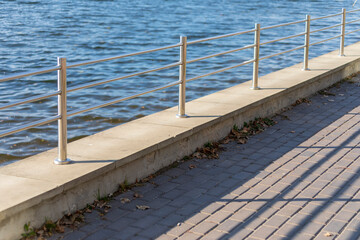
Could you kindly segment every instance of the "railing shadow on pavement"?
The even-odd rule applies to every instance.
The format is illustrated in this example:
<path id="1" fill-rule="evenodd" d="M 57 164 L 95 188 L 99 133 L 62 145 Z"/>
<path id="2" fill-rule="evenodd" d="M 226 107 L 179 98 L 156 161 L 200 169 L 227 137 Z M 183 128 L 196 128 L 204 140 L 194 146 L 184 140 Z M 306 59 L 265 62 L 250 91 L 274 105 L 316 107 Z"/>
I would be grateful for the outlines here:
<path id="1" fill-rule="evenodd" d="M 350 171 L 351 177 L 343 181 L 336 191 L 330 197 L 322 194 L 318 195 L 322 189 L 318 189 L 314 196 L 301 196 L 302 190 L 318 179 L 321 174 L 316 175 L 318 170 L 333 157 L 337 155 L 341 150 L 348 149 L 349 151 L 353 148 L 346 146 L 360 135 L 360 129 L 349 135 L 346 140 L 336 147 L 316 146 L 318 151 L 313 152 L 314 155 L 323 149 L 327 150 L 319 160 L 311 167 L 307 169 L 283 191 L 279 193 L 273 198 L 260 198 L 253 197 L 241 199 L 235 196 L 229 197 L 231 193 L 263 173 L 266 168 L 272 163 L 283 156 L 289 154 L 294 157 L 301 156 L 311 158 L 306 150 L 312 149 L 312 147 L 299 146 L 321 130 L 325 129 L 333 123 L 340 120 L 354 108 L 352 104 L 341 108 L 335 117 L 330 117 L 313 126 L 304 135 L 291 138 L 288 144 L 284 147 L 274 148 L 274 154 L 263 154 L 263 158 L 259 155 L 246 153 L 250 146 L 258 151 L 262 148 L 256 148 L 256 143 L 251 140 L 244 146 L 243 154 L 233 159 L 232 164 L 236 161 L 245 168 L 235 178 L 240 177 L 236 185 L 227 187 L 214 184 L 211 190 L 218 191 L 224 190 L 220 197 L 216 197 L 202 192 L 198 193 L 196 198 L 187 202 L 186 206 L 179 209 L 171 215 L 172 222 L 168 218 L 169 225 L 173 222 L 185 222 L 198 214 L 215 202 L 225 206 L 232 202 L 245 202 L 238 210 L 245 208 L 247 203 L 256 202 L 263 202 L 263 206 L 261 207 L 250 216 L 231 228 L 223 238 L 226 239 L 233 237 L 240 231 L 244 229 L 270 208 L 279 210 L 287 204 L 301 205 L 300 209 L 310 202 L 318 204 L 298 225 L 294 225 L 288 236 L 294 236 L 310 224 L 312 220 L 332 204 L 339 202 L 343 203 L 351 201 L 359 202 L 360 199 L 352 199 L 349 197 L 340 196 L 351 186 L 351 183 L 360 178 L 360 168 L 354 172 Z M 210 161 L 216 166 L 220 166 L 222 161 L 228 161 L 229 155 L 220 154 L 220 159 Z M 206 180 L 196 182 L 192 182 L 183 187 L 188 187 L 192 189 L 205 184 Z M 211 184 L 215 183 L 217 170 L 205 168 L 208 174 L 213 175 L 214 179 L 207 179 Z M 271 128 L 253 138 L 261 138 L 272 135 Z M 257 165 L 257 169 L 248 171 L 245 169 L 250 165 Z M 200 173 L 202 169 L 198 170 L 194 169 L 196 171 L 190 172 L 193 177 Z M 278 124 L 273 127 L 283 131 L 283 123 Z M 287 173 L 278 179 L 279 180 L 291 175 L 292 170 Z M 237 166 L 227 167 L 221 170 L 229 171 Z M 273 142 L 268 144 L 269 149 L 278 144 Z M 336 162 L 322 169 L 325 171 L 336 163 Z M 138 187 L 133 190 L 141 192 L 142 187 Z M 348 168 L 343 168 L 338 174 L 344 172 Z M 177 201 L 181 202 L 184 197 L 180 196 Z M 244 193 L 250 190 L 257 185 L 248 188 Z M 292 193 L 292 198 L 286 195 Z M 284 142 L 290 139 L 285 137 Z M 279 168 L 288 162 L 284 162 Z M 156 204 L 156 198 L 154 198 L 154 204 Z M 189 164 L 193 163 L 197 164 L 197 162 L 190 162 Z M 197 179 L 201 180 L 201 175 Z M 285 127 L 285 131 L 289 130 Z M 358 233 L 354 233 L 354 237 Z M 244 176 L 241 180 L 241 175 Z M 326 185 L 327 187 L 331 182 Z"/>

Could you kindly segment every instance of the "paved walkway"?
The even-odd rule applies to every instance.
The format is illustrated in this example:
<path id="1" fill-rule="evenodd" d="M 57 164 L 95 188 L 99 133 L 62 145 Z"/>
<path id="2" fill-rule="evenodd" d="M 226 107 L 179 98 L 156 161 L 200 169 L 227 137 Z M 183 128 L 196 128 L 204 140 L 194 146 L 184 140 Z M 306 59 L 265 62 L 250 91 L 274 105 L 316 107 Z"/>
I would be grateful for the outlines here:
<path id="1" fill-rule="evenodd" d="M 116 197 L 110 204 L 112 207 L 102 220 L 96 211 L 86 215 L 86 224 L 76 231 L 68 231 L 62 235 L 55 235 L 52 239 L 123 239 L 301 239 L 360 239 L 360 99 L 360 84 L 344 82 L 340 87 L 334 87 L 328 91 L 334 94 L 325 96 L 318 94 L 311 98 L 311 104 L 303 103 L 284 113 L 288 117 L 282 116 L 276 117 L 277 124 L 264 132 L 254 136 L 244 146 L 232 142 L 224 146 L 228 149 L 220 154 L 220 159 L 212 160 L 192 160 L 172 169 L 153 179 L 154 184 L 149 183 Z M 147 210 L 138 210 L 135 205 L 145 205 L 151 208 Z M 121 198 L 131 198 L 131 203 L 121 203 Z M 133 199 L 134 192 L 144 196 Z M 190 164 L 197 167 L 190 169 Z"/>

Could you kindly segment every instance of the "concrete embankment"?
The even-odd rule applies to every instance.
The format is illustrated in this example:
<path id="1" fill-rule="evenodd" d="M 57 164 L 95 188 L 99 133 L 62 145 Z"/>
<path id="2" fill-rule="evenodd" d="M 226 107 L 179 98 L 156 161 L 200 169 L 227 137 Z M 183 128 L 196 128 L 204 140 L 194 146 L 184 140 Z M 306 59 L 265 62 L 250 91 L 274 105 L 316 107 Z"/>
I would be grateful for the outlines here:
<path id="1" fill-rule="evenodd" d="M 250 90 L 251 82 L 246 82 L 213 94 L 197 99 L 186 104 L 186 112 L 190 118 L 176 119 L 177 106 L 76 141 L 69 144 L 69 159 L 74 160 L 72 164 L 60 166 L 54 165 L 53 161 L 57 156 L 57 148 L 0 168 L 0 233 L 1 239 L 18 239 L 23 229 L 23 225 L 28 222 L 33 226 L 39 226 L 44 222 L 45 218 L 55 220 L 67 213 L 85 207 L 87 203 L 94 201 L 99 194 L 102 196 L 115 191 L 121 183 L 126 180 L 131 183 L 152 173 L 191 153 L 208 141 L 216 141 L 226 136 L 234 124 L 240 126 L 244 121 L 248 121 L 256 117 L 262 117 L 271 115 L 300 98 L 310 95 L 360 70 L 360 43 L 346 47 L 345 52 L 346 56 L 340 57 L 337 51 L 312 59 L 309 63 L 310 71 L 301 71 L 302 64 L 298 64 L 264 76 L 259 79 L 260 90 Z"/>

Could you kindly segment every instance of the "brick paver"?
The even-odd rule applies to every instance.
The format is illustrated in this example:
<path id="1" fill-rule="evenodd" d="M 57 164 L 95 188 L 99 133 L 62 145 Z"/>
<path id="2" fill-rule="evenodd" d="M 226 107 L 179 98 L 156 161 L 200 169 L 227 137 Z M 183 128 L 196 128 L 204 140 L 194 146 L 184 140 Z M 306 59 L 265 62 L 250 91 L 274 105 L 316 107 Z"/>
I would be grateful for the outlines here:
<path id="1" fill-rule="evenodd" d="M 94 213 L 85 216 L 86 223 L 77 230 L 67 229 L 63 235 L 56 234 L 50 239 L 232 239 L 359 239 L 360 233 L 360 91 L 359 78 L 355 77 L 356 83 L 345 82 L 328 90 L 332 94 L 324 95 L 316 94 L 310 98 L 311 103 L 302 103 L 274 118 L 278 123 L 264 132 L 254 136 L 244 146 L 232 142 L 226 145 L 226 150 L 220 154 L 220 158 L 213 160 L 192 160 L 162 174 L 149 183 L 116 197 L 110 203 L 113 207 L 105 217 L 94 217 Z M 136 209 L 136 205 L 146 205 L 151 208 L 145 211 Z M 131 199 L 131 203 L 120 203 L 123 196 Z M 140 198 L 132 198 L 135 192 L 144 196 Z M 197 167 L 189 169 L 190 164 Z"/>

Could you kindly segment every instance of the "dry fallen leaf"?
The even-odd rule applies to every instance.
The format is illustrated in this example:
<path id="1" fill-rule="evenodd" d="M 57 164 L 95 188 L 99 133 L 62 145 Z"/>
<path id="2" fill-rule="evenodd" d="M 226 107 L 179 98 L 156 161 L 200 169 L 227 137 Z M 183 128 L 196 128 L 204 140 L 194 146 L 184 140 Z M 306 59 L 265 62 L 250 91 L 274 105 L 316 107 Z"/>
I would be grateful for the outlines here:
<path id="1" fill-rule="evenodd" d="M 196 168 L 196 165 L 192 164 L 190 164 L 189 166 L 189 170 L 190 169 Z"/>
<path id="2" fill-rule="evenodd" d="M 59 225 L 57 225 L 55 229 L 56 232 L 60 233 L 64 233 L 65 232 L 65 228 L 63 226 Z"/>
<path id="3" fill-rule="evenodd" d="M 122 198 L 120 199 L 121 203 L 126 204 L 124 203 L 129 203 L 130 201 L 130 199 L 126 198 Z"/>
<path id="4" fill-rule="evenodd" d="M 244 138 L 240 138 L 238 141 L 239 144 L 244 144 L 248 141 Z"/>
<path id="5" fill-rule="evenodd" d="M 138 193 L 134 193 L 133 196 L 135 198 L 141 198 L 144 196 Z"/>
<path id="6" fill-rule="evenodd" d="M 324 235 L 324 236 L 329 237 L 333 236 L 333 234 L 328 232 L 327 231 Z"/>
<path id="7" fill-rule="evenodd" d="M 150 209 L 150 207 L 145 205 L 136 205 L 136 208 L 140 210 L 146 210 Z"/>

